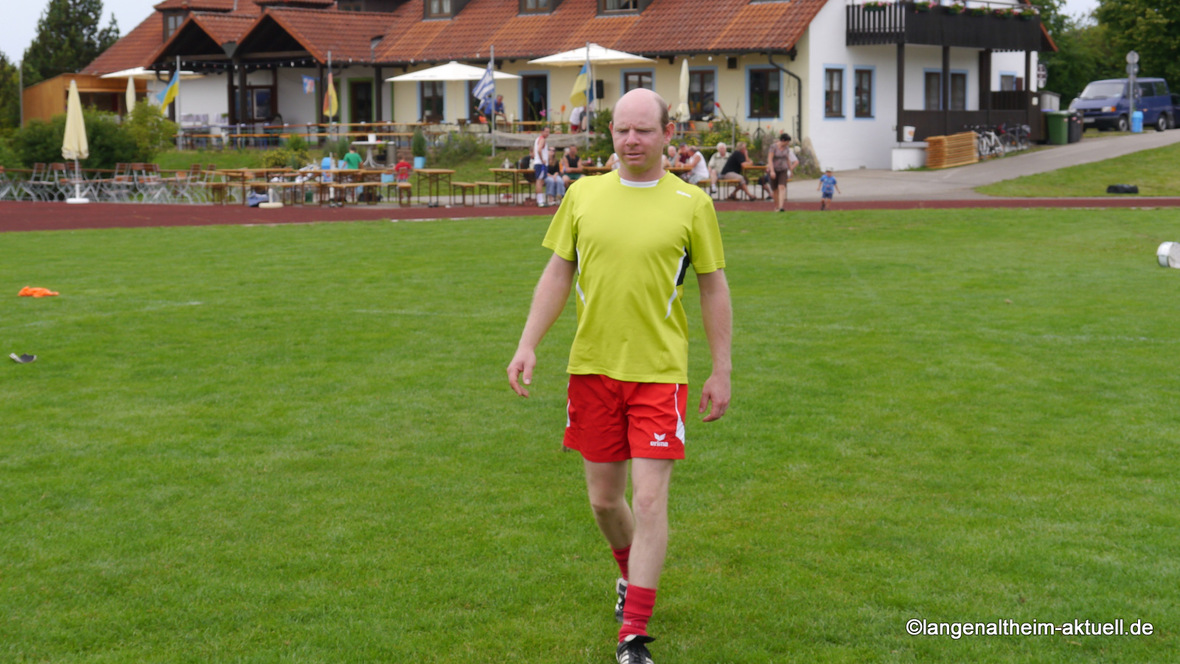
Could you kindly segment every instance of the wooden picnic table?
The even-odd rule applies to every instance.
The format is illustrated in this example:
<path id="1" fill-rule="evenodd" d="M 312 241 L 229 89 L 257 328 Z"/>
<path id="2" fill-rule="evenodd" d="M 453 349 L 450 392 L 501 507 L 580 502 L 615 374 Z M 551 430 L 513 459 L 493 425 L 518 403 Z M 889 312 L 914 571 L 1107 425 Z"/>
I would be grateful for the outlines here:
<path id="1" fill-rule="evenodd" d="M 536 172 L 531 168 L 524 169 L 516 168 L 490 168 L 494 182 L 502 182 L 510 184 L 510 191 L 514 204 L 519 204 L 521 200 L 521 195 L 526 201 L 529 193 L 526 187 L 521 185 L 531 184 L 528 177 Z"/>
<path id="2" fill-rule="evenodd" d="M 451 169 L 437 169 L 423 168 L 412 171 L 417 177 L 418 195 L 427 199 L 427 205 L 431 207 L 437 207 L 445 184 L 445 190 L 449 196 L 451 189 L 451 179 L 455 171 Z M 425 188 L 425 194 L 422 193 Z"/>

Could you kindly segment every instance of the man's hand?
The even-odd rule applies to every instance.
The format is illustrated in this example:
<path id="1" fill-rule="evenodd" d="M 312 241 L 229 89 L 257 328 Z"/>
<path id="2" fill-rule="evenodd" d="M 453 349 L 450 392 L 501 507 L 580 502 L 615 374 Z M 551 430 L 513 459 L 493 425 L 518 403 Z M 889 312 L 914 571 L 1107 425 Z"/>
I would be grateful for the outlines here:
<path id="1" fill-rule="evenodd" d="M 728 375 L 713 374 L 707 379 L 702 388 L 701 397 L 698 412 L 704 414 L 708 409 L 708 413 L 703 419 L 704 423 L 720 419 L 726 413 L 730 400 L 730 380 Z"/>
<path id="2" fill-rule="evenodd" d="M 519 348 L 507 368 L 507 373 L 510 386 L 518 395 L 528 398 L 529 394 L 527 386 L 531 384 L 532 373 L 536 363 L 536 357 L 534 352 Z"/>

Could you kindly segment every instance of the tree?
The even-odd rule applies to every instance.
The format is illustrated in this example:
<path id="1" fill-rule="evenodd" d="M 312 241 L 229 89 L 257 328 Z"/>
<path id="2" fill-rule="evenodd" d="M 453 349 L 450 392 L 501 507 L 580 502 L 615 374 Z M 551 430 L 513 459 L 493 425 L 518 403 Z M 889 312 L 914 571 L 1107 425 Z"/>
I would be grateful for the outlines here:
<path id="1" fill-rule="evenodd" d="M 9 62 L 4 54 L 0 52 L 0 129 L 4 129 L 18 127 L 20 120 L 20 113 L 19 102 L 20 98 L 19 87 L 19 72 L 17 66 Z"/>
<path id="2" fill-rule="evenodd" d="M 39 20 L 36 36 L 25 52 L 23 61 L 24 83 L 28 86 L 64 73 L 77 71 L 94 59 L 119 39 L 119 32 L 113 14 L 107 27 L 99 30 L 102 8 L 102 0 L 51 0 Z"/>
<path id="3" fill-rule="evenodd" d="M 1047 88 L 1060 94 L 1063 108 L 1082 91 L 1087 84 L 1094 80 L 1121 76 L 1118 60 L 1110 44 L 1105 26 L 1099 25 L 1084 17 L 1066 18 L 1061 32 L 1052 35 L 1058 47 L 1058 53 L 1042 53 L 1041 60 L 1047 67 Z"/>
<path id="4" fill-rule="evenodd" d="M 1118 72 L 1109 72 L 1120 77 L 1125 76 L 1125 54 L 1133 50 L 1139 53 L 1139 76 L 1164 78 L 1174 85 L 1180 82 L 1180 0 L 1103 0 L 1095 12 L 1101 26 L 1105 28 L 1111 50 L 1117 58 Z"/>

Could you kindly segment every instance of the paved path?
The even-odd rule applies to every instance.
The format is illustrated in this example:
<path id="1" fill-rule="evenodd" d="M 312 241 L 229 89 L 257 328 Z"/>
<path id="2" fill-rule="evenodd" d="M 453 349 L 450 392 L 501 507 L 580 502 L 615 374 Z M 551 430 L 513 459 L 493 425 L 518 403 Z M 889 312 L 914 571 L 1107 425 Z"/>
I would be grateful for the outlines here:
<path id="1" fill-rule="evenodd" d="M 1105 135 L 1062 146 L 1047 146 L 1026 153 L 967 166 L 940 170 L 906 171 L 866 170 L 843 171 L 834 173 L 844 194 L 836 196 L 836 201 L 951 200 L 996 200 L 972 190 L 977 187 L 1023 176 L 1047 172 L 1078 164 L 1095 162 L 1144 150 L 1180 143 L 1180 129 L 1161 132 L 1148 130 L 1140 134 Z M 815 183 L 803 182 L 789 189 L 789 199 L 793 201 L 820 201 Z M 1099 183 L 1100 188 L 1095 194 L 1105 194 L 1106 184 L 1115 184 L 1117 179 L 1113 174 L 1111 182 Z"/>

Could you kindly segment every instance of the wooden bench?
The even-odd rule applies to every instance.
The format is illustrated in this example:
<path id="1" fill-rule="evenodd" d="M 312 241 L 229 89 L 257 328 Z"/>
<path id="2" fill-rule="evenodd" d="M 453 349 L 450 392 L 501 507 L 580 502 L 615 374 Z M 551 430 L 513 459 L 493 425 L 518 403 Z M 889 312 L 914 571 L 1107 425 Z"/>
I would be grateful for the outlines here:
<path id="1" fill-rule="evenodd" d="M 474 205 L 477 185 L 475 183 L 461 182 L 451 182 L 452 190 L 452 200 L 457 189 L 461 198 L 461 205 L 467 206 L 467 194 L 471 192 Z"/>
<path id="2" fill-rule="evenodd" d="M 352 203 L 358 203 L 360 197 L 355 194 L 362 192 L 364 197 L 370 205 L 376 204 L 379 197 L 378 192 L 384 184 L 379 181 L 360 181 L 356 182 L 334 182 L 329 185 L 334 190 L 342 190 L 343 198 L 344 202 L 348 202 L 350 190 L 354 193 Z"/>
<path id="3" fill-rule="evenodd" d="M 478 181 L 474 183 L 477 188 L 477 195 L 481 203 L 496 204 L 504 205 L 511 202 L 511 183 L 505 182 Z M 509 194 L 509 200 L 505 201 L 501 194 Z"/>
<path id="4" fill-rule="evenodd" d="M 387 187 L 387 193 L 391 187 L 395 189 L 399 206 L 405 207 L 412 205 L 413 186 L 410 182 L 404 181 L 397 181 L 384 183 Z"/>

